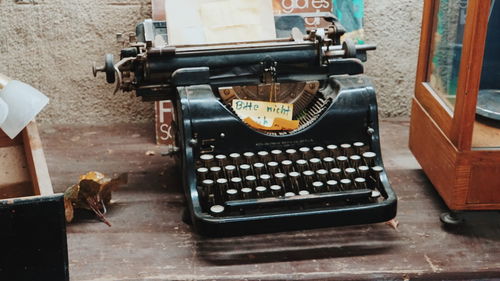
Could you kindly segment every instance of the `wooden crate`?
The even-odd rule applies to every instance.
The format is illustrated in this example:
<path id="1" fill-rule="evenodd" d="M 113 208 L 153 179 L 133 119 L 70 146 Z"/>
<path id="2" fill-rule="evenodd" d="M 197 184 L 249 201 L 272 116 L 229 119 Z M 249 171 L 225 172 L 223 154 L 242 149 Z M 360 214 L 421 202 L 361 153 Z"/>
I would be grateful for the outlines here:
<path id="1" fill-rule="evenodd" d="M 0 280 L 68 280 L 68 262 L 66 233 L 63 198 L 62 194 L 54 194 L 36 124 L 32 121 L 13 141 L 0 130 L 0 247 L 2 251 L 0 258 Z"/>

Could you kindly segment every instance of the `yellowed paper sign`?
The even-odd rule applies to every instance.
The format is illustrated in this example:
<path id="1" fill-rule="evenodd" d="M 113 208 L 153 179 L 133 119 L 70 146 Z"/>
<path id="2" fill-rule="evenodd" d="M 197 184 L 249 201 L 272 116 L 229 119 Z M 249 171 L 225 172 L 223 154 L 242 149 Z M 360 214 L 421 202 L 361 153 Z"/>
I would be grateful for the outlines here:
<path id="1" fill-rule="evenodd" d="M 234 99 L 232 102 L 232 108 L 241 119 L 251 126 L 259 129 L 280 130 L 291 130 L 298 126 L 298 121 L 292 120 L 293 116 L 293 104 L 261 101 L 248 100 Z M 254 124 L 258 124 L 258 126 L 252 126 Z M 290 121 L 292 122 L 285 122 Z"/>

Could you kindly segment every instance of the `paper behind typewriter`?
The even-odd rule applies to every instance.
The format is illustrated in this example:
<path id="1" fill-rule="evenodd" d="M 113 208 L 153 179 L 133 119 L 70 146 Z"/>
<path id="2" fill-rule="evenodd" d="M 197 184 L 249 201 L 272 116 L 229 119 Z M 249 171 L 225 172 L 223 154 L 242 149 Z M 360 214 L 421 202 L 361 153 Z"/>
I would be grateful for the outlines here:
<path id="1" fill-rule="evenodd" d="M 272 40 L 276 38 L 272 4 L 272 0 L 165 0 L 165 7 L 168 29 L 169 45 L 182 45 L 216 43 L 241 42 L 249 41 Z"/>

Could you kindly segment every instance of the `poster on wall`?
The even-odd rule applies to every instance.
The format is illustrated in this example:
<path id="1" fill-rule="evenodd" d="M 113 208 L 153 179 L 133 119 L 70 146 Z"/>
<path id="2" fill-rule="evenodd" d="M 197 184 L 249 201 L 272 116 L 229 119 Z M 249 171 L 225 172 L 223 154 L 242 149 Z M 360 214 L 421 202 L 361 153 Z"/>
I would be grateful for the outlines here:
<path id="1" fill-rule="evenodd" d="M 352 39 L 359 43 L 363 43 L 363 37 L 364 0 L 273 0 L 273 9 L 275 15 L 286 14 L 308 13 L 331 12 L 336 16 L 348 32 L 344 37 Z M 327 27 L 329 23 L 319 18 L 306 18 L 306 27 L 310 28 Z"/>

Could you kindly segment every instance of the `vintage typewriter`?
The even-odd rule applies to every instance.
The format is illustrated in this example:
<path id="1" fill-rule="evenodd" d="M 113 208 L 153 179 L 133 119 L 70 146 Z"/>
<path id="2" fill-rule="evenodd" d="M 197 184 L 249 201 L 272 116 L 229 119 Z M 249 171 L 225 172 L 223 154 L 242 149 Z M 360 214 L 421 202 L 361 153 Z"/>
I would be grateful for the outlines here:
<path id="1" fill-rule="evenodd" d="M 169 151 L 180 156 L 182 179 L 187 205 L 185 217 L 199 233 L 216 236 L 382 222 L 394 218 L 396 213 L 396 198 L 383 167 L 380 149 L 376 94 L 370 80 L 362 74 L 367 51 L 375 49 L 374 45 L 356 45 L 348 40 L 340 42 L 345 30 L 331 14 L 301 15 L 275 17 L 277 31 L 282 37 L 272 41 L 182 46 L 168 46 L 166 23 L 147 20 L 137 25 L 135 34 L 130 34 L 130 46 L 121 50 L 119 62 L 115 63 L 111 54 L 105 55 L 105 66 L 93 68 L 94 74 L 105 71 L 107 82 L 116 84 L 116 90 L 133 91 L 145 101 L 170 99 L 174 102 L 176 115 L 176 146 Z M 253 101 L 269 101 L 293 104 L 293 117 L 299 121 L 299 127 L 292 131 L 263 131 L 248 126 L 235 113 L 231 103 L 233 99 Z M 322 16 L 331 24 L 327 29 L 305 30 L 303 17 Z"/>

